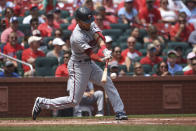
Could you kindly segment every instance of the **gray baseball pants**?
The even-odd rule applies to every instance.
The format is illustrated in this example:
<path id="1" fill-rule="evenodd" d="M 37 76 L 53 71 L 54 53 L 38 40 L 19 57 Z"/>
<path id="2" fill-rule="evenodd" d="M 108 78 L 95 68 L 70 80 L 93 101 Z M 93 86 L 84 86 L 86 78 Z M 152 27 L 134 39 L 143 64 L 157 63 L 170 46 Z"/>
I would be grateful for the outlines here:
<path id="1" fill-rule="evenodd" d="M 92 61 L 86 62 L 78 62 L 71 60 L 70 60 L 68 64 L 69 76 L 68 84 L 67 86 L 69 89 L 69 96 L 60 97 L 52 99 L 42 98 L 40 98 L 40 105 L 42 109 L 61 109 L 73 107 L 80 103 L 80 102 L 85 91 L 89 80 L 93 83 L 103 87 L 106 92 L 108 96 L 112 106 L 114 110 L 114 112 L 120 112 L 124 111 L 124 106 L 118 92 L 109 76 L 108 78 L 107 76 L 107 81 L 105 84 L 101 83 L 101 80 L 103 72 L 101 68 L 93 62 Z"/>

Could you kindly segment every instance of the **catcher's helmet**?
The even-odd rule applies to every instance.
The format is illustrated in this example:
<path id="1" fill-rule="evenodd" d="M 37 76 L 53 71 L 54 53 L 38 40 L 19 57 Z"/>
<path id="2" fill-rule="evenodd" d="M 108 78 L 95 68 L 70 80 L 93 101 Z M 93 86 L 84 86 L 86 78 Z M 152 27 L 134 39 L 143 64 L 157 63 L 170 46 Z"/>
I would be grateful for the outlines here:
<path id="1" fill-rule="evenodd" d="M 75 14 L 75 18 L 78 20 L 80 20 L 86 23 L 90 23 L 94 21 L 94 19 L 92 11 L 88 8 L 84 6 L 81 7 L 80 7 L 76 10 Z"/>

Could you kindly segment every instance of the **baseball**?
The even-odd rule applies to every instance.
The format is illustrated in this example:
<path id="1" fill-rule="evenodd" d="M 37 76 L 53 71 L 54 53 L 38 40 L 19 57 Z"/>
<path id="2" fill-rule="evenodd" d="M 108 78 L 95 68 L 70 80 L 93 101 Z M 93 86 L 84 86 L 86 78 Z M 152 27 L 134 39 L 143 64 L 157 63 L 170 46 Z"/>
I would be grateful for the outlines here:
<path id="1" fill-rule="evenodd" d="M 111 73 L 110 75 L 111 79 L 115 79 L 117 76 L 117 74 L 115 73 Z"/>

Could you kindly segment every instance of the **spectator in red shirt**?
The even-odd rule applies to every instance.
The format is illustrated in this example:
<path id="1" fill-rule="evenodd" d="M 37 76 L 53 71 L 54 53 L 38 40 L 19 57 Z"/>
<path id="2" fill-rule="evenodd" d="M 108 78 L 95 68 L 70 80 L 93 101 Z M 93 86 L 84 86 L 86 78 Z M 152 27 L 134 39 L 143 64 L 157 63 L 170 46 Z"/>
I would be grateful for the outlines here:
<path id="1" fill-rule="evenodd" d="M 154 8 L 154 4 L 155 0 L 146 0 L 146 3 L 147 7 L 145 7 L 139 11 L 139 17 L 141 20 L 142 24 L 150 24 L 148 23 L 152 24 L 156 23 L 161 22 L 161 18 L 162 18 L 159 10 L 155 7 Z"/>
<path id="2" fill-rule="evenodd" d="M 177 62 L 175 63 L 180 64 L 187 64 L 186 58 L 185 60 L 183 57 L 183 48 L 179 46 L 178 45 L 175 49 L 175 50 L 178 54 Z"/>
<path id="3" fill-rule="evenodd" d="M 192 58 L 191 65 L 192 69 L 188 71 L 184 72 L 184 75 L 196 75 L 196 58 L 194 58 L 193 60 Z"/>
<path id="4" fill-rule="evenodd" d="M 132 32 L 131 31 L 130 36 L 133 36 L 136 40 L 136 42 L 144 43 L 143 40 L 144 35 L 143 37 L 140 33 L 140 29 L 137 27 L 133 27 Z"/>
<path id="5" fill-rule="evenodd" d="M 2 43 L 6 43 L 8 41 L 8 37 L 11 32 L 16 32 L 17 33 L 17 37 L 24 37 L 24 34 L 19 30 L 18 29 L 18 18 L 14 16 L 15 17 L 11 17 L 10 22 L 10 27 L 5 29 L 2 33 L 1 36 L 1 41 Z"/>
<path id="6" fill-rule="evenodd" d="M 150 25 L 149 27 L 148 25 L 147 32 L 147 36 L 144 37 L 144 43 L 151 43 L 155 40 L 159 40 L 161 43 L 162 44 L 166 43 L 165 42 L 163 37 L 158 34 L 158 31 L 156 26 L 152 25 Z"/>
<path id="7" fill-rule="evenodd" d="M 171 40 L 174 41 L 181 41 L 185 42 L 188 41 L 189 35 L 190 35 L 193 30 L 194 32 L 194 26 L 192 24 L 188 23 L 186 19 L 187 19 L 187 17 L 186 13 L 182 12 L 181 12 L 178 17 L 178 22 L 174 25 L 175 26 L 171 28 L 170 32 Z"/>
<path id="8" fill-rule="evenodd" d="M 20 50 L 23 50 L 24 49 L 21 45 L 17 43 L 17 38 L 18 40 L 16 32 L 12 32 L 9 36 L 9 40 L 8 41 L 4 47 L 3 49 L 3 53 L 8 55 L 12 57 L 15 57 L 16 59 L 16 52 Z"/>
<path id="9" fill-rule="evenodd" d="M 77 1 L 81 4 L 82 2 L 84 7 L 85 6 L 91 10 L 91 11 L 95 13 L 94 8 L 94 4 L 92 0 L 87 0 L 83 1 L 79 0 Z M 76 19 L 72 19 L 71 23 L 68 27 L 68 30 L 73 31 L 75 27 L 77 24 Z M 83 4 L 83 2 L 84 2 L 84 3 Z"/>
<path id="10" fill-rule="evenodd" d="M 117 46 L 113 48 L 112 53 L 112 59 L 109 63 L 109 65 L 115 61 L 120 65 L 124 65 L 125 64 L 124 61 L 123 57 L 121 55 L 121 48 L 118 46 Z"/>
<path id="11" fill-rule="evenodd" d="M 53 17 L 53 13 L 51 12 L 47 14 L 47 19 L 45 23 L 41 24 L 38 26 L 38 30 L 40 30 L 42 37 L 48 37 L 52 36 L 52 32 L 56 29 L 57 29 L 53 23 L 54 18 Z"/>
<path id="12" fill-rule="evenodd" d="M 109 22 L 113 23 L 117 23 L 118 22 L 117 19 L 116 14 L 117 16 L 117 10 L 115 6 L 114 8 L 113 0 L 103 0 L 103 4 L 105 8 L 105 12 L 107 15 L 105 16 L 109 19 L 107 20 L 112 20 Z"/>
<path id="13" fill-rule="evenodd" d="M 61 64 L 61 65 L 57 67 L 55 74 L 55 77 L 68 77 L 69 75 L 67 67 L 68 62 L 70 58 L 71 52 L 69 51 L 65 51 L 63 57 L 63 64 Z"/>
<path id="14" fill-rule="evenodd" d="M 35 36 L 31 36 L 28 40 L 29 46 L 29 48 L 25 49 L 22 54 L 22 61 L 26 62 L 30 64 L 32 64 L 32 65 L 35 69 L 35 61 L 37 57 L 43 57 L 46 55 L 43 52 L 38 50 L 38 49 L 40 46 L 40 42 L 42 38 L 40 37 Z M 25 73 L 24 72 L 24 76 L 31 76 L 33 75 L 35 70 L 34 71 L 30 71 L 30 68 L 28 66 L 24 65 L 23 64 L 23 69 Z"/>
<path id="15" fill-rule="evenodd" d="M 47 13 L 51 11 L 56 8 L 57 4 L 57 0 L 44 0 L 42 1 L 43 7 L 43 8 L 46 12 Z"/>
<path id="16" fill-rule="evenodd" d="M 124 61 L 128 59 L 128 61 L 129 59 L 131 64 L 135 59 L 137 57 L 143 56 L 141 55 L 143 54 L 135 49 L 136 39 L 133 37 L 131 36 L 127 38 L 127 44 L 128 48 L 124 50 L 123 50 L 121 54 L 124 60 Z"/>
<path id="17" fill-rule="evenodd" d="M 149 44 L 147 47 L 147 53 L 146 57 L 142 58 L 140 61 L 141 64 L 148 64 L 152 66 L 152 67 L 156 64 L 160 63 L 162 60 L 162 58 L 158 56 L 156 56 L 156 48 L 154 44 Z"/>
<path id="18" fill-rule="evenodd" d="M 12 8 L 8 7 L 5 9 L 4 17 L 5 16 L 1 21 L 1 28 L 4 29 L 8 28 L 10 25 L 10 18 L 13 17 L 14 13 Z"/>
<path id="19" fill-rule="evenodd" d="M 62 19 L 61 16 L 61 10 L 58 8 L 57 7 L 54 11 L 53 16 L 54 14 L 54 22 L 53 20 L 54 25 L 56 28 L 60 28 L 60 25 L 65 23 L 69 23 L 68 22 L 66 19 Z"/>
<path id="20" fill-rule="evenodd" d="M 38 29 L 39 23 L 38 18 L 32 18 L 30 21 L 31 31 L 36 30 Z"/>
<path id="21" fill-rule="evenodd" d="M 95 18 L 95 22 L 98 27 L 102 30 L 111 29 L 110 24 L 109 22 L 105 21 L 103 17 L 101 16 L 103 15 L 97 14 Z"/>
<path id="22" fill-rule="evenodd" d="M 101 16 L 102 14 L 103 19 L 109 23 L 117 23 L 117 18 L 112 16 L 110 13 L 106 13 L 105 8 L 104 6 L 98 6 L 96 9 L 96 13 L 100 14 Z"/>

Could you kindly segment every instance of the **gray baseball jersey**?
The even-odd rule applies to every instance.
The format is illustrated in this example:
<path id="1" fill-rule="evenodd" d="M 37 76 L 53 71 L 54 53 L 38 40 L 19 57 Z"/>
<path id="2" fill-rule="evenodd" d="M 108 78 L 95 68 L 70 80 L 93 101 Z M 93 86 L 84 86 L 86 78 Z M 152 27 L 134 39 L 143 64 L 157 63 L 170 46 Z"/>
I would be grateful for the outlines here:
<path id="1" fill-rule="evenodd" d="M 99 47 L 98 48 L 98 44 L 96 44 L 96 42 L 93 37 L 94 33 L 100 31 L 100 30 L 96 25 L 94 22 L 91 25 L 91 30 L 89 31 L 83 30 L 77 25 L 72 34 L 70 39 L 72 55 L 71 58 L 71 60 L 75 60 L 77 61 L 86 59 L 90 59 L 88 55 L 85 52 L 86 49 L 92 48 L 95 53 L 97 52 Z"/>
<path id="2" fill-rule="evenodd" d="M 96 52 L 98 48 L 98 46 L 93 38 L 93 36 L 96 31 L 101 31 L 97 27 L 94 22 L 91 24 L 91 28 L 89 31 L 83 30 L 77 25 L 72 34 L 70 40 L 72 54 L 71 58 L 68 63 L 69 78 L 67 86 L 69 89 L 69 96 L 61 97 L 53 99 L 40 98 L 41 103 L 40 104 L 42 109 L 60 109 L 72 107 L 76 106 L 81 100 L 82 97 L 86 89 L 88 82 L 91 81 L 95 84 L 102 86 L 106 92 L 112 105 L 115 112 L 123 112 L 124 110 L 124 106 L 120 97 L 110 77 L 107 77 L 107 81 L 105 84 L 101 83 L 102 73 L 103 75 L 103 70 L 97 65 L 93 61 L 89 60 L 90 58 L 85 52 L 86 49 L 92 48 L 93 51 Z"/>

